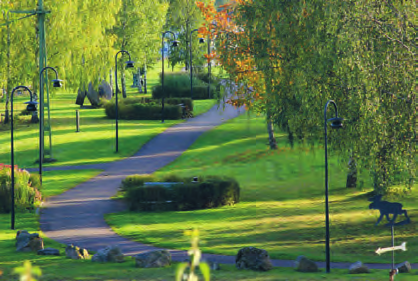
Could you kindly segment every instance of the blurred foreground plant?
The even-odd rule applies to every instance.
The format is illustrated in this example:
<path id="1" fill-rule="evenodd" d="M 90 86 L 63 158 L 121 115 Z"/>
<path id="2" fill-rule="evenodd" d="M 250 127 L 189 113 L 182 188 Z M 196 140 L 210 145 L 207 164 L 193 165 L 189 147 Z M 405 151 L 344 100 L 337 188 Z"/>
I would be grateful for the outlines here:
<path id="1" fill-rule="evenodd" d="M 14 268 L 13 273 L 15 274 L 19 274 L 20 276 L 20 281 L 36 281 L 38 280 L 34 278 L 34 276 L 38 276 L 38 277 L 42 275 L 42 272 L 40 268 L 36 266 L 34 268 L 32 265 L 30 261 L 25 261 L 23 266 L 21 267 Z"/>
<path id="2" fill-rule="evenodd" d="M 190 262 L 180 263 L 176 271 L 176 281 L 197 281 L 199 280 L 198 276 L 195 271 L 197 266 L 199 267 L 205 281 L 210 281 L 210 268 L 208 264 L 200 261 L 202 254 L 198 246 L 199 238 L 199 230 L 195 229 L 191 231 L 185 231 L 185 236 L 191 236 L 191 242 L 192 246 L 188 253 L 190 257 Z M 187 269 L 189 269 L 189 274 L 185 273 Z"/>

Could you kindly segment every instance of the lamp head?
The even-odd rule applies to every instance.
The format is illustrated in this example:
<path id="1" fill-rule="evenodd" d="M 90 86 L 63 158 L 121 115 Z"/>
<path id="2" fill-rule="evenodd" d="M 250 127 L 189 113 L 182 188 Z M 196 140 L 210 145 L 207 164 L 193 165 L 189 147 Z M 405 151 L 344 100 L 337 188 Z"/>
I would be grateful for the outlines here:
<path id="1" fill-rule="evenodd" d="M 35 101 L 28 101 L 30 102 L 26 102 L 23 104 L 28 104 L 26 109 L 28 112 L 32 112 L 37 111 L 37 104 L 39 104 Z"/>
<path id="2" fill-rule="evenodd" d="M 341 118 L 335 117 L 337 118 L 332 118 L 327 121 L 331 122 L 331 128 L 336 129 L 344 128 L 343 127 L 343 123 L 341 122 L 345 119 Z"/>
<path id="3" fill-rule="evenodd" d="M 57 88 L 61 88 L 62 86 L 62 84 L 63 80 L 58 79 L 54 79 L 53 81 L 52 79 L 53 85 L 53 87 Z"/>
<path id="4" fill-rule="evenodd" d="M 199 43 L 201 44 L 205 43 L 205 39 L 203 38 L 199 38 Z"/>
<path id="5" fill-rule="evenodd" d="M 127 61 L 126 63 L 126 67 L 129 68 L 134 68 L 134 61 Z"/>
<path id="6" fill-rule="evenodd" d="M 172 47 L 178 47 L 180 42 L 181 41 L 175 40 L 173 41 L 172 42 Z"/>

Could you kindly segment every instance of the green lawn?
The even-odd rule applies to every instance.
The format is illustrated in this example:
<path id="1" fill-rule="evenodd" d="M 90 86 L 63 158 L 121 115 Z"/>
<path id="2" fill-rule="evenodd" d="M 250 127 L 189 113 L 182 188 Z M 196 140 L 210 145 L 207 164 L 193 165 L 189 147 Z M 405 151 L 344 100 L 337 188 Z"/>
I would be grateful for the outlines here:
<path id="1" fill-rule="evenodd" d="M 72 93 L 54 93 L 51 102 L 51 112 L 53 157 L 59 161 L 45 166 L 56 166 L 90 164 L 109 162 L 124 158 L 133 155 L 143 145 L 155 136 L 161 133 L 167 128 L 184 121 L 180 120 L 168 120 L 163 124 L 157 120 L 150 121 L 134 120 L 119 120 L 119 153 L 115 154 L 115 141 L 116 129 L 114 120 L 110 120 L 105 117 L 104 109 L 82 109 L 75 104 L 76 94 Z M 36 167 L 34 163 L 38 158 L 39 136 L 39 124 L 25 124 L 17 125 L 15 132 L 15 163 L 21 167 Z M 9 126 L 0 125 L 0 163 L 10 163 L 10 130 Z M 210 109 L 214 103 L 211 99 L 202 101 L 196 101 L 196 116 Z M 149 72 L 149 92 L 156 81 L 160 70 L 157 68 Z M 20 112 L 24 107 L 23 102 L 27 101 L 27 98 L 17 97 L 15 101 L 15 113 Z M 75 133 L 75 111 L 80 108 L 80 122 L 81 132 Z M 133 97 L 146 96 L 135 92 L 136 89 L 128 88 L 128 96 Z M 129 79 L 127 85 L 132 85 Z M 31 117 L 21 117 L 27 120 Z M 48 137 L 44 141 L 48 144 Z M 86 105 L 89 103 L 86 97 Z M 2 108 L 5 104 L 0 104 Z"/>
<path id="2" fill-rule="evenodd" d="M 173 173 L 183 176 L 212 175 L 223 175 L 235 177 L 241 185 L 241 202 L 235 206 L 206 210 L 183 212 L 137 213 L 127 212 L 107 215 L 107 220 L 117 233 L 134 240 L 162 247 L 178 249 L 188 249 L 188 242 L 182 235 L 184 230 L 196 227 L 201 231 L 203 252 L 231 255 L 235 255 L 240 248 L 247 246 L 259 247 L 267 250 L 272 258 L 283 259 L 293 259 L 302 254 L 320 262 L 325 259 L 324 186 L 324 151 L 321 147 L 311 150 L 303 147 L 289 148 L 285 135 L 277 133 L 279 147 L 277 151 L 269 151 L 265 125 L 262 117 L 257 118 L 242 116 L 227 123 L 203 135 L 192 147 L 173 163 L 157 172 L 157 174 Z M 345 169 L 338 164 L 338 158 L 330 156 L 330 211 L 331 255 L 332 261 L 367 262 L 390 263 L 392 257 L 388 253 L 378 256 L 374 251 L 380 247 L 387 247 L 391 245 L 390 229 L 383 226 L 373 226 L 379 215 L 378 210 L 368 210 L 367 193 L 371 190 L 367 176 L 363 178 L 366 186 L 362 189 L 348 189 L 344 188 L 346 178 Z M 395 228 L 396 245 L 407 241 L 408 252 L 396 252 L 396 262 L 418 262 L 418 250 L 417 223 Z M 414 223 L 418 213 L 418 195 L 415 191 L 410 197 L 400 199 Z"/>

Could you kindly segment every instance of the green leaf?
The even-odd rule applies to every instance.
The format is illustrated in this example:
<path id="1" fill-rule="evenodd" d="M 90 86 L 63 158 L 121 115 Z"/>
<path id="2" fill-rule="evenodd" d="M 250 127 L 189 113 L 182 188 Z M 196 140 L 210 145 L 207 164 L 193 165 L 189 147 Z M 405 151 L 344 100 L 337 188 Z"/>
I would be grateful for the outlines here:
<path id="1" fill-rule="evenodd" d="M 179 264 L 176 270 L 176 281 L 182 281 L 182 277 L 185 271 L 188 267 L 189 266 L 188 263 L 183 263 Z"/>
<path id="2" fill-rule="evenodd" d="M 205 279 L 205 281 L 210 281 L 210 268 L 208 264 L 204 262 L 203 262 L 199 264 L 199 267 Z"/>

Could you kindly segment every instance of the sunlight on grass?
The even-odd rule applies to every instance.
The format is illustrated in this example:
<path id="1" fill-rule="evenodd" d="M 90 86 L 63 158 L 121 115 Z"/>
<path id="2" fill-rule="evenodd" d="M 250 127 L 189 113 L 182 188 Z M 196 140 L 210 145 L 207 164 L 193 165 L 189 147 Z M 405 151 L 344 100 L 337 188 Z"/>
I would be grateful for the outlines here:
<path id="1" fill-rule="evenodd" d="M 273 258 L 293 259 L 302 254 L 319 261 L 325 259 L 324 170 L 323 149 L 319 145 L 314 149 L 297 146 L 292 150 L 283 134 L 278 134 L 279 150 L 269 151 L 264 118 L 241 116 L 205 134 L 187 151 L 178 159 L 166 167 L 158 171 L 156 175 L 175 174 L 182 176 L 213 175 L 230 176 L 236 178 L 241 186 L 241 202 L 235 206 L 185 212 L 133 213 L 128 212 L 108 215 L 107 220 L 117 233 L 140 242 L 149 243 L 157 246 L 178 249 L 187 249 L 188 245 L 181 231 L 197 227 L 201 231 L 202 249 L 206 252 L 233 255 L 243 246 L 252 246 L 266 249 Z M 339 160 L 331 154 L 330 161 L 330 212 L 331 252 L 333 261 L 354 261 L 389 263 L 391 258 L 387 255 L 378 256 L 374 253 L 377 248 L 391 245 L 390 230 L 382 225 L 374 226 L 379 215 L 378 210 L 368 210 L 367 194 L 371 191 L 369 178 L 360 173 L 360 179 L 366 183 L 363 189 L 345 189 L 345 167 L 341 166 Z M 418 262 L 418 238 L 414 235 L 418 231 L 416 223 L 396 228 L 396 241 L 407 241 L 409 251 L 397 253 L 397 261 Z M 400 200 L 412 218 L 418 213 L 418 195 L 414 194 Z"/>

